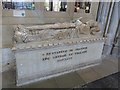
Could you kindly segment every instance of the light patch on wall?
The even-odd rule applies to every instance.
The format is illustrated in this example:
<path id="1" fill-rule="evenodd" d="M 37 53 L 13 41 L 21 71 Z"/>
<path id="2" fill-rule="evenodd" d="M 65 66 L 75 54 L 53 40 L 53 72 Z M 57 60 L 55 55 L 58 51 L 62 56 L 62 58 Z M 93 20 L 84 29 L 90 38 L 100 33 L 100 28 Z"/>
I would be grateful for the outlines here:
<path id="1" fill-rule="evenodd" d="M 45 7 L 46 11 L 51 11 L 60 12 L 63 11 L 61 12 L 66 11 L 67 7 L 67 0 L 45 0 Z"/>
<path id="2" fill-rule="evenodd" d="M 13 10 L 13 16 L 18 17 L 25 17 L 26 15 L 25 14 L 25 10 Z"/>
<path id="3" fill-rule="evenodd" d="M 14 2 L 32 2 L 34 0 L 11 0 Z"/>

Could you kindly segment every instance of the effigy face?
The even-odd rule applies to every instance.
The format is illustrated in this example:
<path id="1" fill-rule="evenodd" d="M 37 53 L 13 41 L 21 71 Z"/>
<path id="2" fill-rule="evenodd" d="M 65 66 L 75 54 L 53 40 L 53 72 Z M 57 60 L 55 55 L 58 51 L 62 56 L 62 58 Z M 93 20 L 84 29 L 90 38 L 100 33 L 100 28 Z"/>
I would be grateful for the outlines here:
<path id="1" fill-rule="evenodd" d="M 36 41 L 57 40 L 70 39 L 77 38 L 81 38 L 81 35 L 96 35 L 96 32 L 97 34 L 100 30 L 98 26 L 98 23 L 95 21 L 91 20 L 85 23 L 83 23 L 79 20 L 78 20 L 74 23 L 66 23 L 68 22 L 63 23 L 49 24 L 44 25 L 30 26 L 27 27 L 26 25 L 26 27 L 21 25 L 16 26 L 15 29 L 14 39 L 16 43 L 24 43 Z"/>

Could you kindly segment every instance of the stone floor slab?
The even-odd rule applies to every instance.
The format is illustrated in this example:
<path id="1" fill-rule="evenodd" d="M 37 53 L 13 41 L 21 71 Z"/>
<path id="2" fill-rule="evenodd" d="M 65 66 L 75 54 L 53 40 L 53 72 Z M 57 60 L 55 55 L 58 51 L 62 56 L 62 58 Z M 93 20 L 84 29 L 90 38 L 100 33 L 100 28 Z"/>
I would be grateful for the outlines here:
<path id="1" fill-rule="evenodd" d="M 56 83 L 54 78 L 52 78 L 50 79 L 38 82 L 24 86 L 22 87 L 25 88 L 58 88 L 58 87 Z"/>
<path id="2" fill-rule="evenodd" d="M 106 76 L 117 72 L 118 70 L 118 68 L 112 65 L 110 64 L 112 63 L 101 63 L 100 65 L 92 67 L 91 68 L 95 71 L 102 76 L 101 78 Z"/>
<path id="3" fill-rule="evenodd" d="M 89 83 L 96 80 L 101 78 L 101 76 L 96 72 L 90 68 L 88 68 L 86 69 L 77 71 L 77 72 L 82 79 L 87 83 Z"/>
<path id="4" fill-rule="evenodd" d="M 57 77 L 56 76 L 56 81 L 60 89 L 61 88 L 71 88 L 79 86 L 82 86 L 84 83 L 85 85 L 85 83 L 81 77 L 79 77 L 79 75 L 75 72 L 67 74 Z"/>

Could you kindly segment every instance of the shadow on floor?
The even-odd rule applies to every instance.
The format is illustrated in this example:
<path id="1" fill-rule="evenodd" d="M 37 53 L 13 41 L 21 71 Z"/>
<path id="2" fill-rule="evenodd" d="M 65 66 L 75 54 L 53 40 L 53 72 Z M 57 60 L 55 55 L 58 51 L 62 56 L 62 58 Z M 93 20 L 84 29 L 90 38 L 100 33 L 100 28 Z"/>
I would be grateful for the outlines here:
<path id="1" fill-rule="evenodd" d="M 119 88 L 120 84 L 119 85 L 120 77 L 120 72 L 119 72 L 117 73 L 116 73 L 112 75 L 110 75 L 101 79 L 95 81 L 90 83 L 83 86 L 81 87 L 86 88 Z"/>

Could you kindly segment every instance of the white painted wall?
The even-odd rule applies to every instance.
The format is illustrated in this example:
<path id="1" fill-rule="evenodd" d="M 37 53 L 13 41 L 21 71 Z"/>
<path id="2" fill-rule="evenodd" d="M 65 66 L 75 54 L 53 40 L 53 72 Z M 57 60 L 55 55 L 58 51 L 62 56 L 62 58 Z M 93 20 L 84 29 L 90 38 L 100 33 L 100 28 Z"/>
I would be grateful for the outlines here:
<path id="1" fill-rule="evenodd" d="M 2 50 L 1 49 L 2 48 L 2 12 L 1 12 L 2 11 L 2 5 L 1 5 L 2 3 L 0 2 L 0 72 L 2 71 Z M 1 84 L 2 83 L 2 80 L 0 80 L 0 86 L 3 86 Z M 2 74 L 0 73 L 0 79 L 3 79 L 1 78 L 2 77 Z M 1 88 L 1 87 L 0 88 Z"/>

